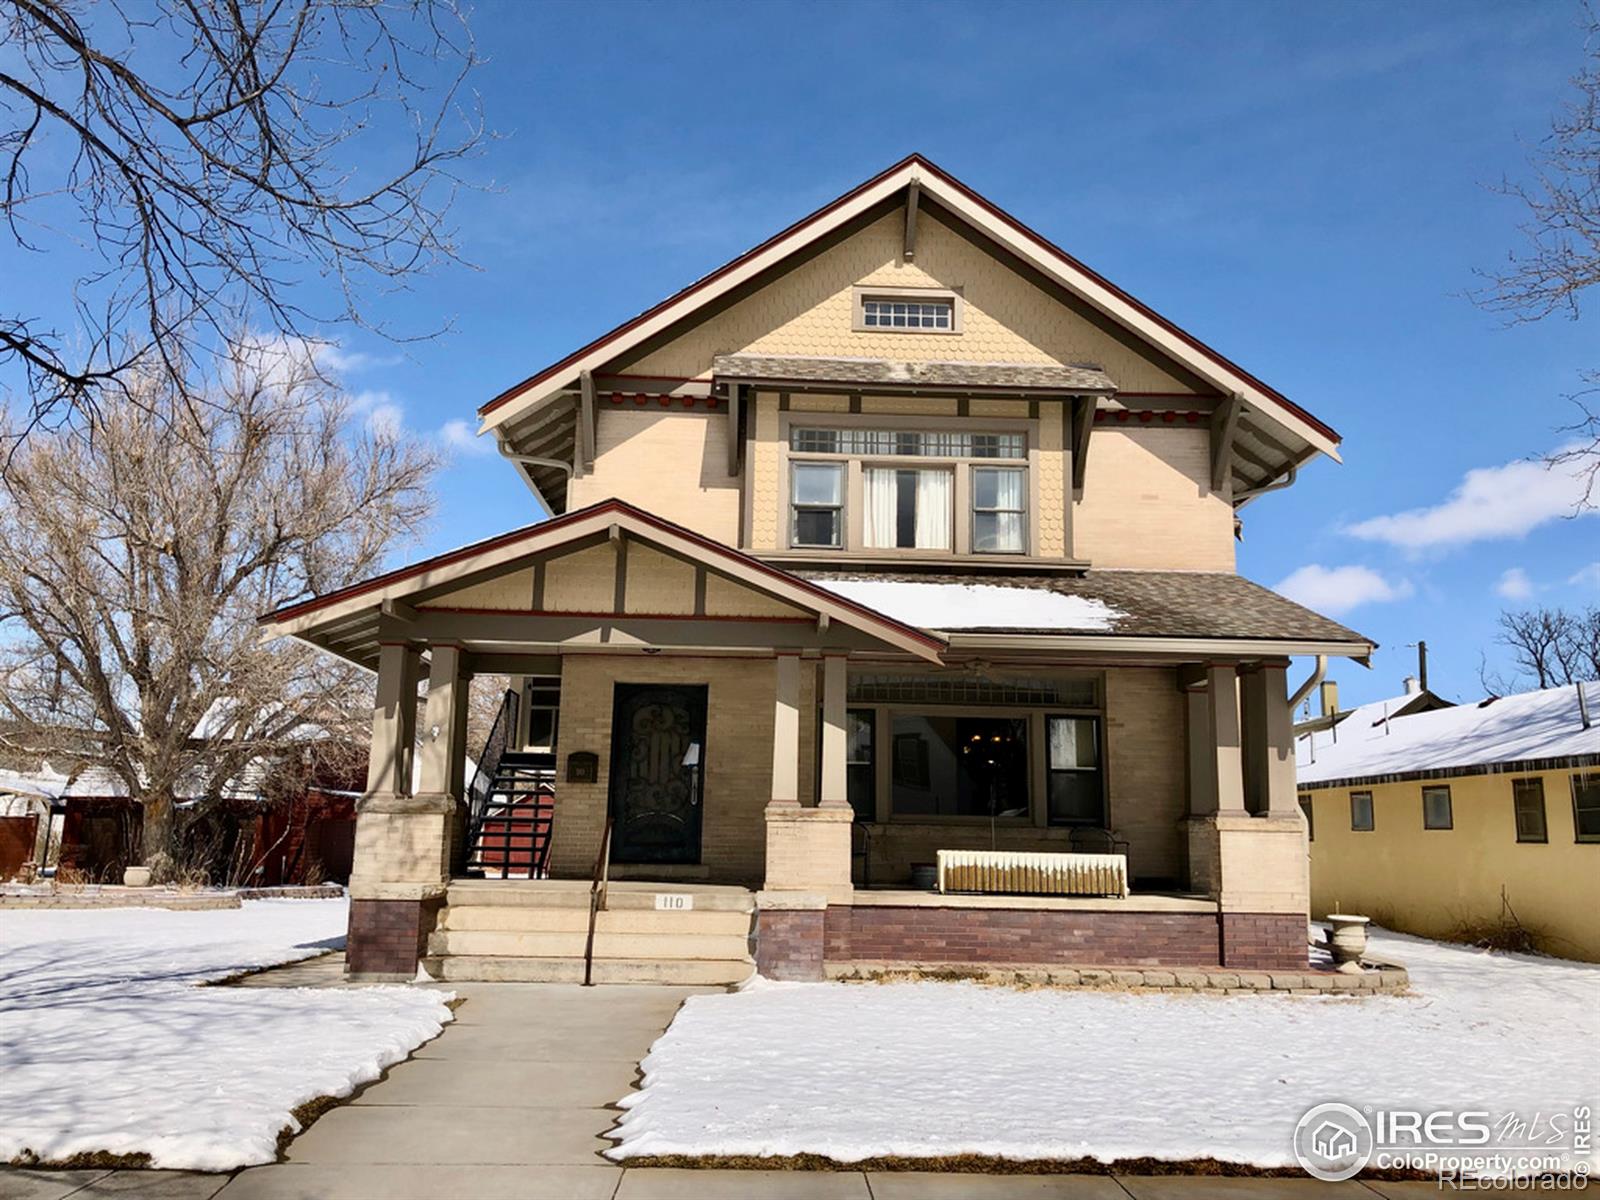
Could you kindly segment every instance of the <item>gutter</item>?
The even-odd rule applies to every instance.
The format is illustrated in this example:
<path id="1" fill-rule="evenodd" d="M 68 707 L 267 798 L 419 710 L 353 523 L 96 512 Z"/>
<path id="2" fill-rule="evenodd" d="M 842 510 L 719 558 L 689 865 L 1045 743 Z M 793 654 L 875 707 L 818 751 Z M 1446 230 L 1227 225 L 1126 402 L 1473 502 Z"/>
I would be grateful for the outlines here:
<path id="1" fill-rule="evenodd" d="M 1315 667 L 1309 676 L 1291 696 L 1289 700 L 1289 706 L 1291 713 L 1311 692 L 1325 677 L 1327 666 L 1327 656 L 1323 654 L 1317 654 L 1315 660 Z"/>
<path id="2" fill-rule="evenodd" d="M 539 466 L 561 470 L 565 473 L 569 484 L 574 474 L 573 464 L 562 460 L 521 454 L 511 451 L 497 437 L 497 448 L 501 456 L 524 467 Z M 518 472 L 537 501 L 547 514 L 556 515 L 553 508 L 533 480 L 530 472 L 525 469 Z"/>

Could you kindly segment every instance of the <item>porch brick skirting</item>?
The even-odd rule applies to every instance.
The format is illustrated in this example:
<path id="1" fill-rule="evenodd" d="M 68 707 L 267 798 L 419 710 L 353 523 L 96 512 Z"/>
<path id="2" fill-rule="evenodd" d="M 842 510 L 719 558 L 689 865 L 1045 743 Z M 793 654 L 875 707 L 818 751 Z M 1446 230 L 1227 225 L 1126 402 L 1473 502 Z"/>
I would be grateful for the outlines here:
<path id="1" fill-rule="evenodd" d="M 1074 965 L 1158 967 L 1227 967 L 1252 970 L 1306 970 L 1309 961 L 1305 917 L 1277 914 L 873 906 L 830 905 L 824 912 L 759 911 L 757 966 L 761 974 L 776 979 L 822 979 L 825 963 L 866 962 Z"/>
<path id="2" fill-rule="evenodd" d="M 353 899 L 351 903 L 347 943 L 347 971 L 352 976 L 409 980 L 413 978 L 436 922 L 442 899 Z"/>

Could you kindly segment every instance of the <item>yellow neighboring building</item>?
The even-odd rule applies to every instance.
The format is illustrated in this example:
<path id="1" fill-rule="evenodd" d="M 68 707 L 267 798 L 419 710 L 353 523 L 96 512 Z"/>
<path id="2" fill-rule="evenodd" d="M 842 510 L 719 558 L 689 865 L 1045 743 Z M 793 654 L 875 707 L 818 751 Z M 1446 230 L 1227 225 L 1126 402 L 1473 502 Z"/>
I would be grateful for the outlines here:
<path id="1" fill-rule="evenodd" d="M 1297 770 L 1301 802 L 1311 824 L 1311 906 L 1314 917 L 1340 910 L 1368 915 L 1384 925 L 1425 936 L 1450 937 L 1499 924 L 1507 908 L 1549 954 L 1600 962 L 1600 689 L 1568 686 L 1426 711 L 1415 711 L 1415 693 L 1308 723 L 1297 739 Z"/>

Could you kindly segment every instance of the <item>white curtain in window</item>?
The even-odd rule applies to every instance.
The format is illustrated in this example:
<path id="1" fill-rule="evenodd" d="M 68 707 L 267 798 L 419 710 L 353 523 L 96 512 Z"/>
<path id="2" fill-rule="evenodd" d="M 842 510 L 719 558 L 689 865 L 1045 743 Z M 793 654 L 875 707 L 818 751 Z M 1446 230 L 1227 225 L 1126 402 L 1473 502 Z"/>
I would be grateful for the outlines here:
<path id="1" fill-rule="evenodd" d="M 996 497 L 995 508 L 1019 510 L 1023 509 L 1023 490 L 1024 474 L 1018 470 L 996 470 L 992 472 L 996 486 Z"/>
<path id="2" fill-rule="evenodd" d="M 921 549 L 949 549 L 951 545 L 951 513 L 952 473 L 944 470 L 922 470 L 917 473 L 915 547 Z"/>
<path id="3" fill-rule="evenodd" d="M 897 484 L 897 472 L 893 469 L 872 468 L 864 471 L 864 545 L 874 548 L 893 548 L 896 544 Z"/>

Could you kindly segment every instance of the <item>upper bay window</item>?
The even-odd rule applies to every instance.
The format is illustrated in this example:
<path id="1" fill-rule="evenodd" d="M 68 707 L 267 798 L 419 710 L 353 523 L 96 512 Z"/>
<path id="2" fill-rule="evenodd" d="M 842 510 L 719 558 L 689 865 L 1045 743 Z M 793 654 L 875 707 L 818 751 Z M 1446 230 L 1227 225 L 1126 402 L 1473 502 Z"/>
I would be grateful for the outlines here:
<path id="1" fill-rule="evenodd" d="M 931 554 L 1029 554 L 1030 489 L 1027 434 L 1021 430 L 891 429 L 842 424 L 795 426 L 788 428 L 789 548 L 832 549 L 861 552 L 901 551 Z"/>

